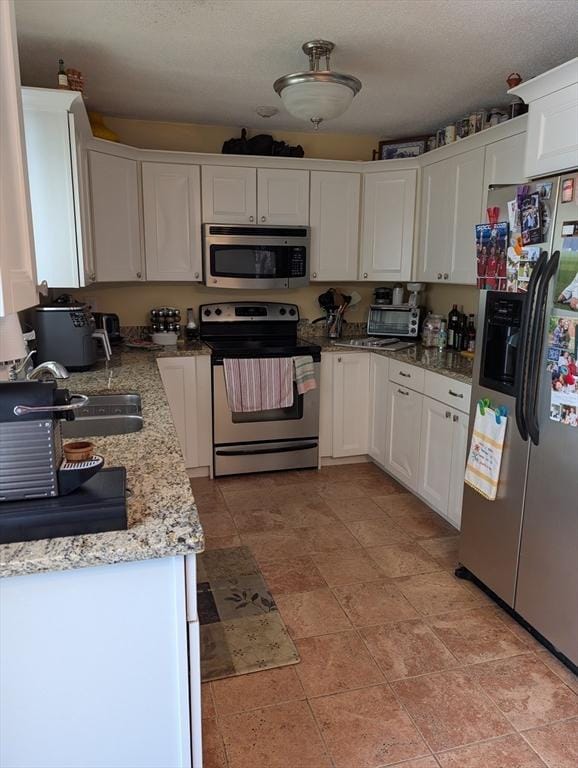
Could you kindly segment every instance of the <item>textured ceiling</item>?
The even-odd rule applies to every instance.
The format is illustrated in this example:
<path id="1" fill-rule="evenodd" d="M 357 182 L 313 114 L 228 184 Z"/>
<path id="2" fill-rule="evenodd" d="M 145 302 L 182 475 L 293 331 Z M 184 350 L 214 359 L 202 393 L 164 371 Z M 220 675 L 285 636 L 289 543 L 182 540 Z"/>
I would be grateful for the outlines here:
<path id="1" fill-rule="evenodd" d="M 282 105 L 271 85 L 278 76 L 308 68 L 300 47 L 303 42 L 319 36 L 336 42 L 331 68 L 360 77 L 364 87 L 346 114 L 322 127 L 323 131 L 405 136 L 424 133 L 479 106 L 489 107 L 507 102 L 505 78 L 511 71 L 519 71 L 526 80 L 575 56 L 578 20 L 576 0 L 15 0 L 23 84 L 54 87 L 59 56 L 85 74 L 89 107 L 107 114 L 147 119 L 307 130 L 306 126 L 283 111 L 269 121 L 255 116 L 257 105 Z"/>

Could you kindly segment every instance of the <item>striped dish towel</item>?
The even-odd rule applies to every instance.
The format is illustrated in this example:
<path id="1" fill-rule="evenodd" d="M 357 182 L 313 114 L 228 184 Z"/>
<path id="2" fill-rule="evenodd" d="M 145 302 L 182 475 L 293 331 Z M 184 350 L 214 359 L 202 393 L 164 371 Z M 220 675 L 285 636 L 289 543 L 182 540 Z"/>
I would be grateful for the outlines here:
<path id="1" fill-rule="evenodd" d="M 223 360 L 228 403 L 232 412 L 253 412 L 291 407 L 294 401 L 293 384 L 293 364 L 291 358 L 235 358 Z"/>
<path id="2" fill-rule="evenodd" d="M 317 388 L 317 382 L 316 384 L 314 365 L 312 356 L 297 356 L 293 358 L 295 378 L 298 394 L 302 395 Z"/>
<path id="3" fill-rule="evenodd" d="M 488 500 L 492 501 L 496 499 L 498 489 L 501 464 L 508 417 L 502 416 L 497 424 L 495 411 L 487 406 L 482 414 L 477 405 L 469 455 L 466 467 L 465 482 Z"/>

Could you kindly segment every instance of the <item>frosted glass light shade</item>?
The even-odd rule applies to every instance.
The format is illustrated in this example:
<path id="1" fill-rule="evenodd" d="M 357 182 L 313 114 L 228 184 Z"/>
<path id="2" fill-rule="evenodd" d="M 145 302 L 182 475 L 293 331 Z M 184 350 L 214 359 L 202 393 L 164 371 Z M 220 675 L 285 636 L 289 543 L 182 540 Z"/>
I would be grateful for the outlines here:
<path id="1" fill-rule="evenodd" d="M 355 94 L 349 86 L 339 83 L 333 83 L 325 81 L 311 81 L 309 82 L 298 82 L 284 87 L 280 94 L 283 103 L 288 112 L 296 117 L 307 121 L 318 122 L 333 119 L 344 113 L 349 107 Z"/>

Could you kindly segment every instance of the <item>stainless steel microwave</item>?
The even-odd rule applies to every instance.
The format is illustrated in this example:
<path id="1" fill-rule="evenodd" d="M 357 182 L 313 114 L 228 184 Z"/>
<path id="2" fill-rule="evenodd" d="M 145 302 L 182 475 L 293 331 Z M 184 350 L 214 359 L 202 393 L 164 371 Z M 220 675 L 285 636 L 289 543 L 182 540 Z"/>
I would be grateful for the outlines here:
<path id="1" fill-rule="evenodd" d="M 309 285 L 309 261 L 310 239 L 309 227 L 288 227 L 203 224 L 204 273 L 204 283 L 212 287 L 251 289 L 259 288 L 268 289 L 293 288 Z"/>
<path id="2" fill-rule="evenodd" d="M 390 305 L 381 304 L 370 306 L 367 328 L 369 336 L 391 336 L 409 338 L 415 338 L 419 336 L 421 308 L 408 305 Z"/>

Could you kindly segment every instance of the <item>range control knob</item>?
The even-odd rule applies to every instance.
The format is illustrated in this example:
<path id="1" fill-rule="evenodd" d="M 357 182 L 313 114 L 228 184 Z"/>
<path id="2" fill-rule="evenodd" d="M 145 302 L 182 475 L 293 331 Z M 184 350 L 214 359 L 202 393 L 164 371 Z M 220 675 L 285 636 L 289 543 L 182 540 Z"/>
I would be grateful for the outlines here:
<path id="1" fill-rule="evenodd" d="M 203 313 L 205 315 L 203 316 L 209 317 L 211 314 L 211 310 L 209 309 L 205 309 Z"/>
<path id="2" fill-rule="evenodd" d="M 219 316 L 222 314 L 222 310 L 219 308 L 218 307 L 215 311 L 215 313 L 218 317 Z"/>
<path id="3" fill-rule="evenodd" d="M 289 310 L 289 315 L 291 316 L 295 316 L 296 312 L 297 311 L 293 308 Z"/>
<path id="4" fill-rule="evenodd" d="M 285 308 L 281 308 L 279 311 L 280 315 L 284 316 L 285 315 L 287 310 Z"/>

